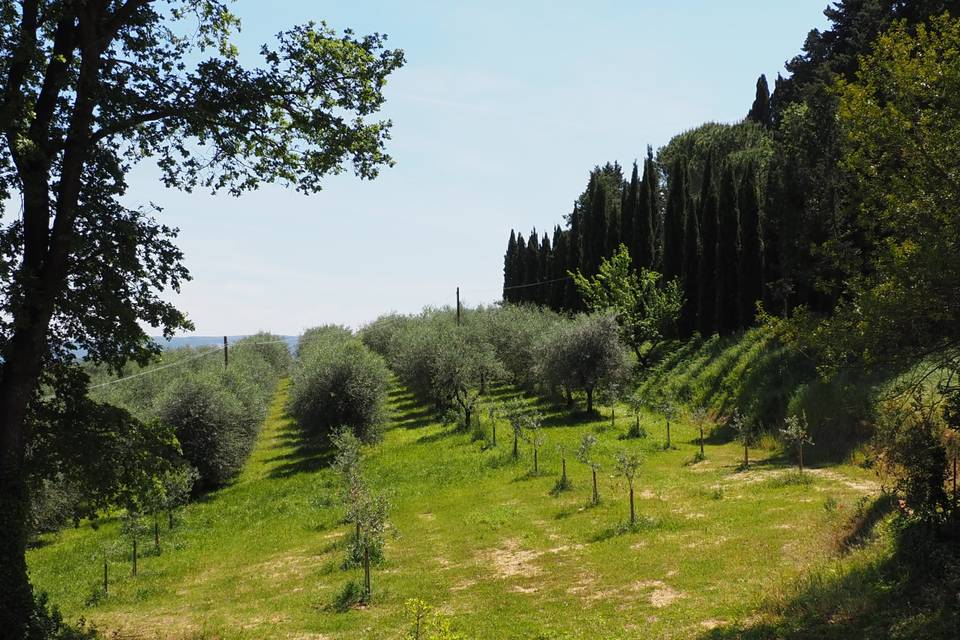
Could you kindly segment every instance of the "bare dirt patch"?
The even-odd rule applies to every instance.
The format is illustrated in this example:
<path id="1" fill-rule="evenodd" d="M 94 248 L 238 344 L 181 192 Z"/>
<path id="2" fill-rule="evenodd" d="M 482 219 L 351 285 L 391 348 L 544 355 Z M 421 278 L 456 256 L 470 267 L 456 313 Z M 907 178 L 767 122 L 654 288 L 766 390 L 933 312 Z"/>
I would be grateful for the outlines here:
<path id="1" fill-rule="evenodd" d="M 517 539 L 512 538 L 504 541 L 501 546 L 483 553 L 481 560 L 493 568 L 494 572 L 498 578 L 531 577 L 539 574 L 541 570 L 533 562 L 542 555 L 542 551 L 522 549 Z"/>

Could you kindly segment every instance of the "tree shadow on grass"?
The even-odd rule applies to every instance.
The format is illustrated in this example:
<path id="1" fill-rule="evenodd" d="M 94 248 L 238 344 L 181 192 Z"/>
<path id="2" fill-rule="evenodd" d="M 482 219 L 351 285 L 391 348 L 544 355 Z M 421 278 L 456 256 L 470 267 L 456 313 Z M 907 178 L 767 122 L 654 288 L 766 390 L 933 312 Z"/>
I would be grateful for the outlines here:
<path id="1" fill-rule="evenodd" d="M 329 442 L 325 439 L 308 436 L 293 420 L 289 420 L 277 438 L 281 445 L 290 449 L 285 452 L 268 458 L 266 462 L 273 466 L 268 475 L 271 478 L 286 478 L 303 473 L 312 473 L 330 465 L 333 461 L 334 453 Z"/>
<path id="2" fill-rule="evenodd" d="M 606 541 L 612 538 L 628 534 L 653 530 L 660 527 L 660 520 L 646 516 L 638 516 L 636 522 L 632 524 L 627 521 L 618 522 L 617 524 L 601 530 L 588 538 L 588 542 L 593 543 Z"/>
<path id="3" fill-rule="evenodd" d="M 756 622 L 740 622 L 706 632 L 700 640 L 764 640 L 773 638 L 787 640 L 869 638 L 955 639 L 960 628 L 960 606 L 956 597 L 960 590 L 960 553 L 956 531 L 952 537 L 936 536 L 914 524 L 899 536 L 892 552 L 844 571 L 827 571 L 810 573 L 779 591 L 779 596 L 764 605 L 764 615 Z"/>

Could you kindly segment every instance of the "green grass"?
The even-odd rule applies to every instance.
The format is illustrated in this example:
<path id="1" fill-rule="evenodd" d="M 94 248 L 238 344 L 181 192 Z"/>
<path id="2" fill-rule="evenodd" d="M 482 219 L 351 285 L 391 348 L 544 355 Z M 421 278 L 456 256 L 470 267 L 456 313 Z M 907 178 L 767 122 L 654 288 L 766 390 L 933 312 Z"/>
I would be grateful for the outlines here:
<path id="1" fill-rule="evenodd" d="M 130 577 L 128 551 L 116 521 L 103 521 L 95 531 L 89 523 L 43 539 L 28 557 L 33 583 L 62 608 L 67 619 L 83 617 L 104 630 L 143 637 L 310 638 L 402 637 L 408 623 L 403 604 L 408 598 L 421 598 L 451 617 L 454 627 L 471 638 L 692 638 L 755 616 L 774 585 L 795 583 L 809 567 L 830 561 L 841 509 L 824 509 L 826 503 L 851 506 L 873 485 L 863 470 L 847 466 L 810 470 L 803 481 L 793 481 L 792 471 L 768 450 L 751 450 L 752 468 L 738 471 L 743 451 L 737 444 L 708 444 L 706 461 L 690 464 L 698 449 L 695 428 L 683 420 L 673 423 L 673 449 L 663 450 L 663 421 L 651 414 L 644 417 L 649 438 L 620 440 L 633 418 L 621 407 L 615 429 L 608 416 L 576 417 L 544 404 L 547 443 L 540 452 L 541 474 L 531 475 L 532 455 L 524 444 L 520 461 L 512 460 L 509 427 L 500 424 L 496 449 L 438 425 L 426 409 L 400 387 L 390 393 L 392 420 L 383 442 L 369 449 L 368 466 L 372 482 L 392 495 L 394 535 L 387 542 L 385 562 L 373 571 L 374 602 L 369 607 L 338 612 L 336 604 L 347 583 L 360 577 L 358 570 L 341 570 L 345 526 L 327 452 L 307 446 L 282 410 L 287 386 L 281 384 L 251 459 L 236 483 L 186 508 L 178 529 L 163 532 L 161 554 L 152 554 L 152 540 L 141 541 L 149 555 L 141 559 L 139 577 Z M 613 478 L 613 452 L 622 447 L 642 451 L 644 460 L 637 482 L 638 525 L 629 527 L 626 482 Z M 597 432 L 606 463 L 600 477 L 601 504 L 590 506 L 590 472 L 570 454 L 584 433 Z M 572 489 L 551 493 L 561 472 L 557 444 L 566 447 Z M 97 597 L 104 552 L 110 561 L 110 596 Z M 495 399 L 513 393 L 502 387 L 490 393 Z"/>

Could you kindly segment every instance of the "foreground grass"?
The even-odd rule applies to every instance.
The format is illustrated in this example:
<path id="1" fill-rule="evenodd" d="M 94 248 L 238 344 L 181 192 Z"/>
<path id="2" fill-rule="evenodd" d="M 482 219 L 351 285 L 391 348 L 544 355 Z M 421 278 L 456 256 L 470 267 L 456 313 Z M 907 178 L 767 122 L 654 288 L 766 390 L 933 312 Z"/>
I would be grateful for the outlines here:
<path id="1" fill-rule="evenodd" d="M 452 617 L 455 628 L 472 638 L 675 638 L 698 636 L 753 617 L 773 586 L 789 583 L 830 557 L 838 515 L 875 487 L 859 470 L 847 467 L 814 470 L 800 483 L 773 451 L 751 451 L 758 464 L 745 471 L 737 469 L 743 452 L 736 444 L 708 444 L 706 461 L 690 464 L 697 448 L 693 427 L 681 420 L 673 429 L 674 449 L 663 449 L 663 421 L 646 415 L 647 439 L 620 440 L 630 421 L 626 416 L 611 429 L 609 417 L 575 418 L 548 406 L 540 475 L 532 475 L 528 446 L 519 461 L 511 460 L 508 427 L 500 425 L 496 449 L 435 424 L 430 413 L 399 387 L 391 395 L 392 422 L 383 442 L 370 450 L 367 464 L 373 483 L 392 494 L 394 535 L 388 542 L 385 562 L 374 571 L 374 605 L 339 613 L 333 605 L 340 590 L 359 572 L 341 569 L 346 532 L 327 453 L 305 445 L 283 411 L 286 387 L 281 385 L 252 458 L 236 483 L 187 508 L 177 529 L 163 532 L 161 552 L 153 553 L 150 539 L 141 543 L 148 551 L 137 578 L 130 577 L 127 544 L 120 538 L 118 522 L 106 521 L 95 530 L 88 524 L 45 539 L 29 555 L 32 580 L 62 607 L 68 620 L 83 616 L 102 629 L 134 637 L 312 638 L 403 637 L 408 624 L 402 603 L 420 597 Z M 629 529 L 626 484 L 612 477 L 614 451 L 621 446 L 644 453 L 637 487 L 639 526 Z M 601 505 L 590 506 L 589 470 L 573 460 L 572 452 L 584 432 L 598 432 L 606 463 L 600 479 Z M 558 445 L 566 448 L 573 490 L 551 494 L 560 470 Z M 104 553 L 110 561 L 110 596 L 99 593 Z M 509 396 L 510 390 L 498 389 L 493 397 Z"/>

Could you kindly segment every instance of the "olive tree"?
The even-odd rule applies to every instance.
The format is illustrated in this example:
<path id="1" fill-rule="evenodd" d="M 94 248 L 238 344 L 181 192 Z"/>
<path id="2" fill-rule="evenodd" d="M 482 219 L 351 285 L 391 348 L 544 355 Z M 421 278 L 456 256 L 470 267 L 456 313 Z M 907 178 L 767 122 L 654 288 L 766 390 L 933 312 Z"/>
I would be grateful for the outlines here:
<path id="1" fill-rule="evenodd" d="M 799 472 L 802 474 L 804 469 L 803 456 L 803 448 L 805 444 L 813 445 L 813 440 L 809 432 L 805 412 L 798 415 L 793 415 L 787 416 L 784 420 L 784 426 L 780 431 L 782 437 L 788 446 L 795 447 L 797 452 Z"/>
<path id="2" fill-rule="evenodd" d="M 691 416 L 699 431 L 699 456 L 700 460 L 705 459 L 705 451 L 704 447 L 705 437 L 705 428 L 709 418 L 709 411 L 706 407 L 701 405 L 694 408 L 691 412 Z"/>
<path id="3" fill-rule="evenodd" d="M 584 434 L 576 453 L 576 458 L 591 469 L 592 475 L 592 504 L 599 504 L 600 499 L 598 490 L 597 473 L 601 466 L 597 457 L 596 451 L 597 439 L 594 434 Z"/>
<path id="4" fill-rule="evenodd" d="M 302 428 L 313 436 L 328 437 L 339 427 L 350 427 L 363 442 L 378 441 L 385 418 L 385 408 L 389 383 L 389 373 L 383 358 L 373 352 L 355 337 L 341 337 L 323 340 L 303 352 L 293 373 L 287 409 Z"/>
<path id="5" fill-rule="evenodd" d="M 540 351 L 541 376 L 548 386 L 562 386 L 583 391 L 586 396 L 588 414 L 594 411 L 594 392 L 601 385 L 619 379 L 627 368 L 627 353 L 619 338 L 619 331 L 615 318 L 609 315 L 582 315 L 571 321 L 558 324 L 543 340 Z"/>
<path id="6" fill-rule="evenodd" d="M 647 404 L 647 400 L 641 393 L 636 392 L 627 396 L 626 401 L 634 417 L 634 421 L 627 433 L 627 437 L 636 438 L 646 437 L 646 431 L 641 427 L 640 416 Z"/>
<path id="7" fill-rule="evenodd" d="M 616 455 L 616 466 L 617 470 L 627 481 L 629 488 L 630 520 L 631 527 L 636 524 L 636 518 L 634 494 L 634 482 L 636 474 L 641 464 L 641 460 L 639 454 L 623 450 L 619 450 Z"/>
<path id="8" fill-rule="evenodd" d="M 732 430 L 734 431 L 736 439 L 743 447 L 744 453 L 744 457 L 742 465 L 746 469 L 749 465 L 749 448 L 754 442 L 756 435 L 752 422 L 747 419 L 737 408 L 732 415 L 729 423 Z"/>

